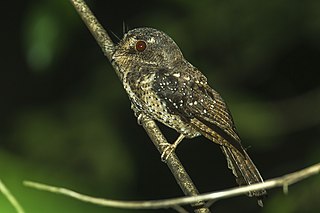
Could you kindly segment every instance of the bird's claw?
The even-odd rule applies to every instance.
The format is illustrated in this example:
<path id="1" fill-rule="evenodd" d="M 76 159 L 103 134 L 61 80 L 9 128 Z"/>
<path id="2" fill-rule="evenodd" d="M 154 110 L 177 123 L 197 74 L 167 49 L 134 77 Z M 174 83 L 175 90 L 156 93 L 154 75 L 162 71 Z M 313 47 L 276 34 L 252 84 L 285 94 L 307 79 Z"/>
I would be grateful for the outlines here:
<path id="1" fill-rule="evenodd" d="M 166 162 L 171 154 L 173 153 L 171 152 L 174 152 L 176 148 L 176 145 L 174 144 L 164 143 L 159 144 L 162 146 L 164 146 L 164 149 L 161 155 L 161 160 L 164 162 Z"/>
<path id="2" fill-rule="evenodd" d="M 137 117 L 137 121 L 139 125 L 142 125 L 141 121 L 142 121 L 143 114 L 141 112 Z"/>
<path id="3" fill-rule="evenodd" d="M 164 149 L 161 155 L 161 160 L 164 162 L 166 162 L 168 158 L 172 153 L 173 152 L 174 152 L 179 143 L 183 140 L 185 136 L 182 134 L 180 134 L 176 141 L 172 144 L 168 143 L 159 143 L 161 144 L 159 145 L 164 147 Z"/>

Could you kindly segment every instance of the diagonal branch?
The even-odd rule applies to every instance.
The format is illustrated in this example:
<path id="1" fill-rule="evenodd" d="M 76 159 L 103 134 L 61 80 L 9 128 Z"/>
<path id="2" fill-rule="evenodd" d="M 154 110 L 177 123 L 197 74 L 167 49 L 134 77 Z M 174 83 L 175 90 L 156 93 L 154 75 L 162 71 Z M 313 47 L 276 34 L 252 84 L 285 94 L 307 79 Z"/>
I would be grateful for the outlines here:
<path id="1" fill-rule="evenodd" d="M 0 192 L 4 193 L 3 194 L 8 200 L 15 209 L 17 213 L 24 213 L 24 211 L 20 204 L 19 203 L 16 199 L 11 193 L 1 180 L 0 178 Z"/>
<path id="2" fill-rule="evenodd" d="M 83 0 L 70 0 L 73 5 L 101 48 L 104 54 L 112 64 L 115 70 L 121 81 L 122 81 L 122 77 L 116 64 L 112 63 L 111 58 L 114 49 L 114 45 L 112 41 L 107 33 L 95 17 Z M 176 155 L 173 152 L 169 157 L 166 162 L 168 166 L 185 195 L 190 196 L 195 196 L 199 194 L 197 189 L 194 184 Z M 155 122 L 146 116 L 142 115 L 139 120 L 152 141 L 160 153 L 162 154 L 164 150 L 163 144 L 169 143 L 167 141 L 160 131 Z M 210 211 L 208 208 L 202 207 L 206 204 L 200 200 L 193 204 L 196 213 L 209 213 Z"/>
<path id="3" fill-rule="evenodd" d="M 254 184 L 247 186 L 239 187 L 217 192 L 208 193 L 201 195 L 188 197 L 178 198 L 160 200 L 148 201 L 124 201 L 96 198 L 81 194 L 68 189 L 56 187 L 34 182 L 28 181 L 24 181 L 24 185 L 40 190 L 48 191 L 53 193 L 62 194 L 82 201 L 104 206 L 119 208 L 132 209 L 151 209 L 170 208 L 170 207 L 174 208 L 178 206 L 196 203 L 200 201 L 211 201 L 210 203 L 226 198 L 233 197 L 244 194 L 248 193 L 250 191 L 279 187 L 283 187 L 284 192 L 287 193 L 288 191 L 288 186 L 298 182 L 311 176 L 318 174 L 320 171 L 320 163 L 314 165 L 299 171 L 276 178 L 268 180 L 262 183 Z"/>

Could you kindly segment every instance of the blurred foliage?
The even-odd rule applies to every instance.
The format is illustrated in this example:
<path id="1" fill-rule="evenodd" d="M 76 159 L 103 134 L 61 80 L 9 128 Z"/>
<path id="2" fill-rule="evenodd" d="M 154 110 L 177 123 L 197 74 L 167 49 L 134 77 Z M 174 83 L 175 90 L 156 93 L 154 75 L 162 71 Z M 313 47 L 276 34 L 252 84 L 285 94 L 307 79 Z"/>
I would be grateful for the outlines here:
<path id="1" fill-rule="evenodd" d="M 126 212 L 130 211 L 98 207 L 48 193 L 36 191 L 22 186 L 22 181 L 27 179 L 65 187 L 94 196 L 128 200 L 164 198 L 183 195 L 166 167 L 161 161 L 160 157 L 141 127 L 136 123 L 127 97 L 117 77 L 87 29 L 68 1 L 47 1 L 28 0 L 17 4 L 7 1 L 3 2 L 2 48 L 0 86 L 1 95 L 0 114 L 0 177 L 21 203 L 27 212 Z M 89 5 L 105 27 L 121 37 L 123 20 L 130 28 L 142 26 L 150 26 L 164 31 L 176 41 L 188 60 L 206 75 L 210 84 L 221 93 L 229 105 L 245 145 L 265 178 L 275 177 L 304 167 L 320 161 L 320 138 L 320 77 L 319 73 L 320 41 L 320 1 L 314 0 L 299 1 L 277 0 L 262 2 L 250 0 L 242 1 L 202 1 L 180 0 L 144 1 L 88 1 Z M 177 152 L 201 192 L 219 190 L 236 185 L 217 146 L 200 137 L 181 144 Z M 255 201 L 244 196 L 216 203 L 213 207 L 214 212 L 238 212 L 241 205 L 241 212 L 319 212 L 320 180 L 318 176 L 289 188 L 289 194 L 284 196 L 281 190 L 271 190 L 264 209 L 257 208 Z M 0 212 L 11 213 L 15 211 L 0 194 Z M 172 141 L 178 134 L 163 127 L 166 136 Z"/>

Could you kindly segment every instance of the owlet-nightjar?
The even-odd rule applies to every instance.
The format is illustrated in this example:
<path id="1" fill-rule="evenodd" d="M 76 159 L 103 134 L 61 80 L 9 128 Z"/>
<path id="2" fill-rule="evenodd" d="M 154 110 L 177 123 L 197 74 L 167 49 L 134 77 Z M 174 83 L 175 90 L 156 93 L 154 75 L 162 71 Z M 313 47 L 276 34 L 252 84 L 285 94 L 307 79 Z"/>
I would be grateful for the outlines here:
<path id="1" fill-rule="evenodd" d="M 221 149 L 227 160 L 228 166 L 234 174 L 239 185 L 248 185 L 256 183 L 263 182 L 261 175 L 243 147 L 230 112 L 225 102 L 219 94 L 208 85 L 206 77 L 195 67 L 186 60 L 176 43 L 166 34 L 155 29 L 149 28 L 137 28 L 126 33 L 123 38 L 116 47 L 112 57 L 112 62 L 117 65 L 122 76 L 124 87 L 132 103 L 132 107 L 136 115 L 143 114 L 176 130 L 180 135 L 176 142 L 172 145 L 174 149 L 178 143 L 184 138 L 193 138 L 201 135 L 221 146 Z M 266 190 L 258 190 L 249 192 L 249 196 L 254 196 L 258 198 L 259 205 L 262 205 L 262 197 L 266 194 Z"/>

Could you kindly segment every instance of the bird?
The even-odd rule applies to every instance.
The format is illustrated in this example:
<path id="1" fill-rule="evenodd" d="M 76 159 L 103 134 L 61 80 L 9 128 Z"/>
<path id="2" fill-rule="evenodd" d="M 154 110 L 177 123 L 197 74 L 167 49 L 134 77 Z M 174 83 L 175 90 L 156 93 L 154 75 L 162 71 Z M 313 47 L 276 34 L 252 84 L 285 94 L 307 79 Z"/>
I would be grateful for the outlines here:
<path id="1" fill-rule="evenodd" d="M 201 135 L 220 146 L 222 151 L 226 158 L 228 167 L 236 178 L 236 182 L 240 185 L 249 185 L 263 182 L 261 175 L 242 145 L 241 140 L 237 131 L 230 111 L 226 103 L 217 91 L 210 87 L 204 74 L 185 59 L 180 49 L 173 39 L 163 32 L 154 28 L 144 27 L 129 30 L 115 47 L 111 58 L 111 62 L 116 65 L 120 73 L 123 83 L 124 88 L 128 94 L 131 103 L 131 107 L 138 117 L 143 114 L 175 130 L 180 134 L 176 141 L 168 147 L 169 153 L 165 158 L 171 153 L 184 138 L 194 138 Z M 258 198 L 258 205 L 263 206 L 262 198 L 267 194 L 265 189 L 249 191 L 248 196 Z"/>

